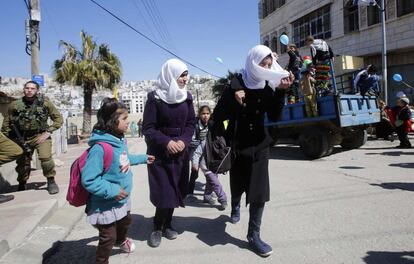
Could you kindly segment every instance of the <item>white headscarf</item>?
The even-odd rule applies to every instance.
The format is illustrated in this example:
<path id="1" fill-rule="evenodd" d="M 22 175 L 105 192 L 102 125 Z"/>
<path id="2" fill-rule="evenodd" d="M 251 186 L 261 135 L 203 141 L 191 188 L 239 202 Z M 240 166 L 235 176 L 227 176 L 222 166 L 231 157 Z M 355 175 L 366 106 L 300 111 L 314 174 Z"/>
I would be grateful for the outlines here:
<path id="1" fill-rule="evenodd" d="M 163 64 L 163 65 L 156 84 L 157 86 L 156 93 L 161 100 L 169 104 L 174 104 L 184 102 L 187 98 L 187 92 L 186 87 L 182 88 L 178 86 L 177 80 L 183 72 L 188 71 L 186 64 L 181 61 L 177 59 L 170 59 Z"/>
<path id="2" fill-rule="evenodd" d="M 289 76 L 289 72 L 281 68 L 281 66 L 277 63 L 271 50 L 267 46 L 261 45 L 257 45 L 250 50 L 246 59 L 245 67 L 242 73 L 242 77 L 245 84 L 247 88 L 252 89 L 262 89 L 265 87 L 265 83 L 266 79 L 269 83 L 269 86 L 274 89 L 281 83 L 281 79 Z M 269 55 L 271 55 L 273 59 L 272 67 L 269 69 L 259 66 L 260 62 Z"/>

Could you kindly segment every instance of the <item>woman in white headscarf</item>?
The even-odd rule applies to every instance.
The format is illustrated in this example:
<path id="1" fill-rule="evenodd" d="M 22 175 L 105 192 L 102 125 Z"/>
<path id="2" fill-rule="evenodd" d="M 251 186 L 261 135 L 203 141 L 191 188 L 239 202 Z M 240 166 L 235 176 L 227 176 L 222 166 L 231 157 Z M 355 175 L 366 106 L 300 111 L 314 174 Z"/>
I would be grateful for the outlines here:
<path id="1" fill-rule="evenodd" d="M 240 219 L 240 203 L 242 194 L 246 192 L 246 203 L 250 205 L 250 217 L 247 238 L 250 246 L 259 255 L 265 257 L 273 253 L 271 246 L 262 241 L 260 237 L 260 226 L 265 202 L 269 201 L 270 194 L 268 166 L 269 150 L 273 140 L 264 124 L 265 113 L 270 120 L 277 120 L 281 114 L 284 104 L 285 90 L 291 85 L 293 76 L 278 65 L 271 50 L 267 46 L 257 45 L 248 52 L 244 70 L 231 81 L 231 87 L 225 90 L 213 112 L 214 130 L 216 134 L 222 133 L 231 144 L 235 153 L 235 159 L 230 172 L 231 202 L 232 207 L 231 216 L 231 223 L 237 223 Z M 229 120 L 227 130 L 222 125 L 224 120 Z"/>
<path id="2" fill-rule="evenodd" d="M 145 107 L 143 119 L 143 132 L 147 145 L 147 153 L 156 156 L 157 161 L 148 167 L 148 171 L 150 192 L 150 200 L 156 208 L 154 219 L 154 228 L 151 234 L 148 242 L 151 247 L 159 247 L 162 235 L 168 239 L 175 239 L 178 234 L 174 229 L 171 224 L 174 208 L 184 205 L 183 200 L 187 193 L 189 177 L 189 164 L 188 147 L 195 129 L 195 115 L 192 96 L 186 89 L 186 84 L 188 80 L 188 70 L 186 65 L 181 61 L 177 59 L 170 59 L 163 65 L 157 81 L 157 89 L 149 93 Z"/>

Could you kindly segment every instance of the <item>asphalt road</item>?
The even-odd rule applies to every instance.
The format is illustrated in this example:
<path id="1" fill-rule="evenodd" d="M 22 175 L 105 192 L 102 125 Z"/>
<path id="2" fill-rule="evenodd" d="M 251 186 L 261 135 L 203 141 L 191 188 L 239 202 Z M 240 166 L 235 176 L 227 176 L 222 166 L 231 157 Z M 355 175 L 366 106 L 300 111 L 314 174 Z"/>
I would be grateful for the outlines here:
<path id="1" fill-rule="evenodd" d="M 335 149 L 334 154 L 322 159 L 311 161 L 305 159 L 297 146 L 283 145 L 272 148 L 269 168 L 271 177 L 271 200 L 266 206 L 262 227 L 262 238 L 273 246 L 274 254 L 264 259 L 249 251 L 246 239 L 248 209 L 243 206 L 240 224 L 233 225 L 229 221 L 230 208 L 223 212 L 203 203 L 201 192 L 205 177 L 200 173 L 195 200 L 188 203 L 186 207 L 175 210 L 173 225 L 181 233 L 175 241 L 163 239 L 160 247 L 155 249 L 147 246 L 147 239 L 152 229 L 152 219 L 155 209 L 149 201 L 146 167 L 141 165 L 134 168 L 134 185 L 132 205 L 133 224 L 128 235 L 135 241 L 137 247 L 135 252 L 131 254 L 120 253 L 118 249 L 113 250 L 110 263 L 271 263 L 365 263 L 370 264 L 393 263 L 414 263 L 414 149 L 406 150 L 394 149 L 398 142 L 368 141 L 366 145 L 356 150 L 341 152 L 341 148 Z M 94 263 L 98 232 L 82 219 L 75 227 L 65 241 L 61 242 L 56 253 L 44 263 Z M 129 140 L 131 152 L 144 153 L 145 147 L 143 140 Z M 221 180 L 229 194 L 228 175 L 222 175 Z"/>

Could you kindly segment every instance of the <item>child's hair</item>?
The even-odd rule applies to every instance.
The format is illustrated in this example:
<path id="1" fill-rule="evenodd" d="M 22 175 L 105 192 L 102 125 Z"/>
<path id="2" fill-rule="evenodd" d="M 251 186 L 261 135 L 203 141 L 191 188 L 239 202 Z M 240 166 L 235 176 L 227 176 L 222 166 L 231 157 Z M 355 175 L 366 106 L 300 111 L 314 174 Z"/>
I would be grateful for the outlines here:
<path id="1" fill-rule="evenodd" d="M 128 111 L 125 105 L 114 98 L 104 98 L 102 101 L 101 106 L 97 114 L 97 122 L 94 126 L 94 130 L 95 129 L 105 132 L 111 133 L 116 131 L 119 122 L 118 120 L 121 114 Z"/>
<path id="2" fill-rule="evenodd" d="M 211 110 L 209 106 L 208 105 L 204 105 L 200 107 L 198 111 L 198 116 L 201 116 L 201 113 L 205 110 L 203 109 L 207 109 L 210 114 L 211 112 Z"/>

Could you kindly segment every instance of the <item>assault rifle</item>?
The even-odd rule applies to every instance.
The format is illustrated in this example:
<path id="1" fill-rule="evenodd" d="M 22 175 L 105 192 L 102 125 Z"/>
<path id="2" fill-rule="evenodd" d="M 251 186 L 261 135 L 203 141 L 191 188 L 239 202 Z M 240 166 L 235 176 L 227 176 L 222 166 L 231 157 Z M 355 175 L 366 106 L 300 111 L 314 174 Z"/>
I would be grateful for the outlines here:
<path id="1" fill-rule="evenodd" d="M 12 128 L 17 140 L 17 142 L 23 150 L 24 154 L 31 159 L 33 152 L 33 150 L 28 143 L 27 143 L 17 127 L 13 122 L 12 124 Z"/>

